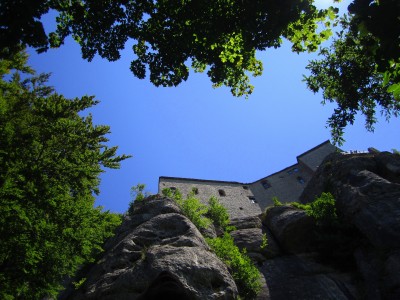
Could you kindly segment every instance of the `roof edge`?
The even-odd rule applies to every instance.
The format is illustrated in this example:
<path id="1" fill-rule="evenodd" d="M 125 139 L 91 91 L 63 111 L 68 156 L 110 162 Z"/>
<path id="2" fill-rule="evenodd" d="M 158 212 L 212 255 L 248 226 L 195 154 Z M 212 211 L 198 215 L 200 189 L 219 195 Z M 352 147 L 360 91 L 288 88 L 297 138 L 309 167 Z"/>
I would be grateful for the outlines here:
<path id="1" fill-rule="evenodd" d="M 223 183 L 235 184 L 244 185 L 250 185 L 267 179 L 270 177 L 282 172 L 286 172 L 287 170 L 295 167 L 299 165 L 299 158 L 300 158 L 306 155 L 327 144 L 329 144 L 335 147 L 335 146 L 331 144 L 330 140 L 327 140 L 316 146 L 297 156 L 296 155 L 297 163 L 291 165 L 273 173 L 252 182 L 246 183 L 234 181 L 214 180 L 205 179 L 185 178 L 178 177 L 162 176 L 159 177 L 159 182 L 163 179 L 180 180 L 187 181 L 202 182 Z M 338 150 L 342 151 L 341 149 L 336 147 Z"/>
<path id="2" fill-rule="evenodd" d="M 250 184 L 252 183 L 245 183 L 234 181 L 213 180 L 204 179 L 186 178 L 176 177 L 164 176 L 160 176 L 159 179 L 159 183 L 161 179 L 174 179 L 188 181 L 205 182 L 210 182 L 223 183 L 227 183 L 245 185 Z"/>
<path id="3" fill-rule="evenodd" d="M 306 155 L 327 144 L 331 144 L 333 146 L 330 142 L 330 140 L 327 140 L 322 143 L 312 148 L 301 154 L 296 157 L 298 160 L 301 157 Z M 339 147 L 338 149 L 340 150 Z"/>
<path id="4" fill-rule="evenodd" d="M 262 178 L 248 184 L 252 184 L 265 180 L 267 180 L 271 177 L 276 175 L 280 173 L 284 173 L 291 169 L 295 168 L 299 166 L 299 163 L 295 163 L 295 164 L 289 166 L 279 171 L 277 171 L 273 173 Z"/>

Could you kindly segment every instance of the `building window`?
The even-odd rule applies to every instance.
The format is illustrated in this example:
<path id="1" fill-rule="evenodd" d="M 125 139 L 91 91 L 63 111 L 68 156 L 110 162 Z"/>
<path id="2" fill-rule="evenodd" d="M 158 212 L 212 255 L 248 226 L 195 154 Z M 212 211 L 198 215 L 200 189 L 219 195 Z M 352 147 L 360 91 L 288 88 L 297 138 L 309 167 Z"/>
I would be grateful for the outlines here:
<path id="1" fill-rule="evenodd" d="M 253 204 L 257 203 L 256 198 L 253 196 L 248 196 L 250 202 Z"/>
<path id="2" fill-rule="evenodd" d="M 239 207 L 240 210 L 243 210 L 243 207 Z"/>
<path id="3" fill-rule="evenodd" d="M 297 180 L 300 184 L 304 184 L 305 182 L 305 181 L 302 177 L 298 176 L 297 179 Z"/>
<path id="4" fill-rule="evenodd" d="M 194 187 L 192 189 L 193 194 L 197 195 L 199 193 L 198 188 Z"/>
<path id="5" fill-rule="evenodd" d="M 271 185 L 267 180 L 263 180 L 261 183 L 265 190 L 266 189 L 267 189 L 271 187 Z"/>
<path id="6" fill-rule="evenodd" d="M 224 190 L 220 189 L 218 190 L 219 196 L 223 197 L 227 195 L 226 194 Z"/>
<path id="7" fill-rule="evenodd" d="M 242 185 L 243 189 L 248 190 L 248 186 L 243 186 Z"/>

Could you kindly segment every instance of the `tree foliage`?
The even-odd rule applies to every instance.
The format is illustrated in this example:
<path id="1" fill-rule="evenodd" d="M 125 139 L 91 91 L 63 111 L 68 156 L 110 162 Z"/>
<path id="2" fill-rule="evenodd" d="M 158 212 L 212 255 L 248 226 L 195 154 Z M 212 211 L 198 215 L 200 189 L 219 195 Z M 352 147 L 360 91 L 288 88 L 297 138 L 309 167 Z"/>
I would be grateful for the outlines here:
<path id="1" fill-rule="evenodd" d="M 338 106 L 327 123 L 331 127 L 333 140 L 340 145 L 344 142 L 343 136 L 344 128 L 349 124 L 353 124 L 356 114 L 361 112 L 366 118 L 365 127 L 372 132 L 376 121 L 376 111 L 378 110 L 388 119 L 392 116 L 397 117 L 400 111 L 400 2 L 396 0 L 375 1 L 371 0 L 355 0 L 349 7 L 349 14 L 341 19 L 342 28 L 330 48 L 324 48 L 319 52 L 323 59 L 311 61 L 307 68 L 311 71 L 311 75 L 305 78 L 308 86 L 313 92 L 323 91 L 324 102 L 336 102 Z"/>
<path id="2" fill-rule="evenodd" d="M 79 265 L 91 260 L 94 255 L 100 251 L 103 241 L 112 234 L 113 230 L 121 221 L 118 215 L 102 211 L 101 207 L 94 207 L 94 194 L 98 193 L 99 177 L 103 167 L 112 168 L 119 168 L 120 162 L 128 156 L 116 156 L 117 147 L 108 148 L 105 144 L 108 140 L 105 136 L 109 131 L 109 126 L 93 126 L 91 115 L 82 118 L 79 113 L 97 103 L 93 98 L 87 96 L 70 100 L 54 92 L 52 88 L 46 85 L 49 75 L 43 74 L 35 76 L 30 68 L 26 66 L 26 55 L 20 52 L 10 60 L 0 60 L 0 225 L 0 299 L 41 299 L 46 296 L 56 294 L 66 276 L 73 275 Z M 12 69 L 26 72 L 22 76 Z"/>
<path id="3" fill-rule="evenodd" d="M 332 7 L 325 10 L 318 10 L 314 5 L 314 0 L 205 0 L 201 1 L 189 0 L 60 0 L 2 0 L 0 4 L 0 48 L 8 47 L 13 52 L 26 45 L 34 47 L 41 53 L 51 47 L 60 47 L 68 36 L 72 36 L 80 45 L 84 59 L 92 60 L 96 54 L 111 61 L 119 60 L 121 49 L 128 45 L 132 46 L 133 54 L 130 69 L 135 76 L 142 79 L 148 76 L 155 86 L 176 86 L 189 77 L 189 64 L 195 72 L 206 72 L 214 87 L 227 86 L 235 96 L 248 96 L 253 90 L 249 76 L 260 76 L 263 69 L 261 61 L 256 58 L 257 51 L 280 47 L 284 38 L 291 41 L 293 52 L 316 51 L 321 43 L 332 35 L 331 27 L 336 25 L 338 10 Z M 343 143 L 343 133 L 346 126 L 353 123 L 358 111 L 366 116 L 366 128 L 371 131 L 376 120 L 376 111 L 379 110 L 388 118 L 399 113 L 400 86 L 400 2 L 396 0 L 353 0 L 348 8 L 349 18 L 341 20 L 342 28 L 332 47 L 321 49 L 322 60 L 312 61 L 308 67 L 312 74 L 306 78 L 308 87 L 315 92 L 323 90 L 324 102 L 336 102 L 338 105 L 328 123 L 332 130 L 333 140 L 338 144 Z M 47 35 L 39 18 L 50 10 L 57 11 L 57 30 Z"/>
<path id="4" fill-rule="evenodd" d="M 29 45 L 41 51 L 62 45 L 66 37 L 70 35 L 81 45 L 83 58 L 90 60 L 97 54 L 111 61 L 119 59 L 121 51 L 130 39 L 134 41 L 133 50 L 136 57 L 132 62 L 130 69 L 137 78 L 144 78 L 150 72 L 150 81 L 157 86 L 175 86 L 188 78 L 189 70 L 187 63 L 191 62 L 193 69 L 199 73 L 207 69 L 207 73 L 215 87 L 223 85 L 229 87 L 235 96 L 249 95 L 253 90 L 248 75 L 259 76 L 262 71 L 262 62 L 256 59 L 256 51 L 280 47 L 283 37 L 291 41 L 295 52 L 316 50 L 319 44 L 330 36 L 330 25 L 337 12 L 334 8 L 319 11 L 313 4 L 313 0 L 268 1 L 260 0 L 164 0 L 160 1 L 140 0 L 71 0 L 67 1 L 45 0 L 5 0 L 1 3 L 3 24 L 0 28 L 0 36 L 4 46 Z M 58 11 L 56 32 L 46 35 L 39 17 L 50 9 Z M 21 16 L 18 21 L 13 20 L 15 16 Z M 323 25 L 321 30 L 318 29 L 318 23 Z"/>

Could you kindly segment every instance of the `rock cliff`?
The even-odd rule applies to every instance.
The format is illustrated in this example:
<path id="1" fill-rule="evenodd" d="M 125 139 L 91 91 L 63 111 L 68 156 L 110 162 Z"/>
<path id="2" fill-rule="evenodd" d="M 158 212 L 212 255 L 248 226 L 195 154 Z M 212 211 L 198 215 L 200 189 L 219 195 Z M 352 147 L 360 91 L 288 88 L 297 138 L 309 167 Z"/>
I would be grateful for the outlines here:
<path id="1" fill-rule="evenodd" d="M 335 197 L 338 222 L 331 226 L 321 226 L 303 210 L 289 205 L 270 207 L 262 216 L 233 219 L 230 223 L 237 228 L 231 234 L 238 248 L 245 248 L 260 270 L 263 287 L 257 299 L 289 300 L 294 299 L 400 299 L 400 156 L 387 153 L 352 155 L 333 154 L 328 157 L 318 170 L 301 197 L 301 203 L 310 203 L 323 192 L 331 192 Z M 235 299 L 238 295 L 237 287 L 228 269 L 210 249 L 200 232 L 182 213 L 172 200 L 156 195 L 134 205 L 134 214 L 127 217 L 112 239 L 107 242 L 103 256 L 83 274 L 87 281 L 78 290 L 68 289 L 61 299 Z M 202 232 L 213 237 L 219 234 L 218 229 Z M 265 247 L 265 237 L 269 241 Z"/>
<path id="2" fill-rule="evenodd" d="M 63 297 L 67 299 L 92 299 L 101 300 L 116 299 L 120 300 L 129 299 L 229 299 L 234 299 L 237 295 L 237 288 L 227 268 L 209 248 L 202 235 L 192 223 L 184 216 L 174 202 L 170 199 L 155 196 L 135 204 L 133 214 L 127 217 L 112 239 L 107 242 L 103 256 L 97 263 L 93 265 L 85 276 L 86 280 L 82 287 L 77 291 L 67 293 Z"/>

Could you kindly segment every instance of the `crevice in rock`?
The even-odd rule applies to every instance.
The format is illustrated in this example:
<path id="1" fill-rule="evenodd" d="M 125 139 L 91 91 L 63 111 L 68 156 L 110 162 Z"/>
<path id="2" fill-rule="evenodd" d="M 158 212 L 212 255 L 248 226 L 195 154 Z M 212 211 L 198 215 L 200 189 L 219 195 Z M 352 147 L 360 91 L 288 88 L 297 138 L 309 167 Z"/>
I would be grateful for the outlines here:
<path id="1" fill-rule="evenodd" d="M 136 300 L 157 300 L 161 299 L 174 300 L 192 300 L 187 294 L 181 282 L 175 278 L 172 274 L 166 271 L 162 271 L 150 284 L 144 293 L 139 296 Z"/>

